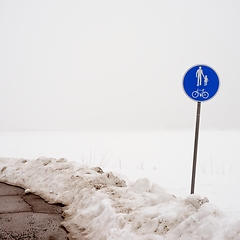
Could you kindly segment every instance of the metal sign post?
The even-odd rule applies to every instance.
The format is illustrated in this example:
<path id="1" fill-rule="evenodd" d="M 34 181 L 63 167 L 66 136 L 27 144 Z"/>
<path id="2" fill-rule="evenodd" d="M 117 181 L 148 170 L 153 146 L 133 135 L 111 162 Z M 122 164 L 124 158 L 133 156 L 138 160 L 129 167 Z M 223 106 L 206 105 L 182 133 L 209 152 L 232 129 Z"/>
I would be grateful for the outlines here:
<path id="1" fill-rule="evenodd" d="M 201 106 L 201 102 L 206 101 L 214 97 L 217 92 L 219 88 L 219 79 L 217 73 L 211 68 L 205 65 L 197 65 L 190 68 L 185 74 L 183 78 L 183 86 L 184 90 L 188 97 L 192 100 L 197 101 L 197 109 L 196 120 L 195 133 L 194 150 L 193 157 L 192 174 L 191 189 L 190 193 L 194 195 L 195 184 L 196 170 L 197 156 L 198 142 L 199 134 L 200 116 Z"/>
<path id="2" fill-rule="evenodd" d="M 190 194 L 192 194 L 194 193 L 195 183 L 196 169 L 197 157 L 198 143 L 199 131 L 200 119 L 201 103 L 202 102 L 198 102 L 197 105 L 196 123 L 195 130 L 195 134 L 194 149 L 193 158 L 192 173 L 191 190 Z"/>

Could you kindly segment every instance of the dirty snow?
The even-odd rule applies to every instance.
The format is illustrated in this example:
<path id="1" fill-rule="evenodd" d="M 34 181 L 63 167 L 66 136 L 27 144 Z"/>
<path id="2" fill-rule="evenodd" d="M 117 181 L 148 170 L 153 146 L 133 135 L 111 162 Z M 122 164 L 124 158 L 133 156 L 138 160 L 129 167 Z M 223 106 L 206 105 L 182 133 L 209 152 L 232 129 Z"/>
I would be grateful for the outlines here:
<path id="1" fill-rule="evenodd" d="M 65 159 L 41 158 L 34 160 L 0 158 L 0 180 L 5 182 L 23 187 L 27 192 L 31 192 L 39 195 L 51 203 L 61 203 L 65 205 L 63 226 L 68 230 L 70 239 L 132 239 L 141 240 L 168 239 L 233 239 L 240 239 L 240 222 L 229 218 L 205 197 L 197 195 L 189 195 L 184 198 L 177 197 L 167 192 L 161 187 L 145 178 L 139 179 L 135 182 L 129 183 L 110 172 L 103 172 L 101 168 L 89 168 Z"/>
<path id="2" fill-rule="evenodd" d="M 121 133 L 48 132 L 4 132 L 0 133 L 0 180 L 26 188 L 26 193 L 31 192 L 38 194 L 51 203 L 61 203 L 65 204 L 64 213 L 64 225 L 70 233 L 70 239 L 120 239 L 150 239 L 182 239 L 191 240 L 198 239 L 217 240 L 240 239 L 240 195 L 239 188 L 240 150 L 238 146 L 240 139 L 240 131 L 213 131 L 200 133 L 195 194 L 189 196 L 192 161 L 193 132 L 180 131 L 165 131 L 163 132 Z"/>

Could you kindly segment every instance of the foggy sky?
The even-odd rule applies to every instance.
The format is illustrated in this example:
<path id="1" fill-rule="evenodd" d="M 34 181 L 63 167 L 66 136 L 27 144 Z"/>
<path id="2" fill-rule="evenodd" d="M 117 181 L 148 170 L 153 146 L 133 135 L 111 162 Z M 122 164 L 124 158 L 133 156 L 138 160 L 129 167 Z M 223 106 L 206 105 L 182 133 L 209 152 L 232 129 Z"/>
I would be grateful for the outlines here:
<path id="1" fill-rule="evenodd" d="M 185 0 L 123 0 L 119 1 L 107 0 L 20 0 L 0 0 L 0 131 L 41 130 L 148 130 L 193 128 L 195 124 L 196 104 L 185 95 L 182 86 L 182 79 L 187 69 L 196 64 L 205 64 L 215 69 L 220 77 L 220 88 L 216 97 L 202 104 L 201 127 L 207 129 L 240 129 L 240 112 L 239 108 L 240 86 L 240 2 L 236 0 L 229 1 L 221 0 L 203 0 L 199 1 Z"/>

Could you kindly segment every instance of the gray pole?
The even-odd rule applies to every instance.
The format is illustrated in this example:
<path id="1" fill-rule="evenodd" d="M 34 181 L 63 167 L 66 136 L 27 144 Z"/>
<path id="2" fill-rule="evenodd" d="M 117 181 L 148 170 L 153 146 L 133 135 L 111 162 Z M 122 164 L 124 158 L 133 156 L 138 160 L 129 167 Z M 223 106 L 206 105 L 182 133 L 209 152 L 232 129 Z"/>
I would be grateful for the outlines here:
<path id="1" fill-rule="evenodd" d="M 198 142 L 199 130 L 200 118 L 201 102 L 198 102 L 197 105 L 196 123 L 195 131 L 195 135 L 194 150 L 193 157 L 192 174 L 191 190 L 190 194 L 194 194 L 195 181 L 196 169 L 197 156 Z"/>

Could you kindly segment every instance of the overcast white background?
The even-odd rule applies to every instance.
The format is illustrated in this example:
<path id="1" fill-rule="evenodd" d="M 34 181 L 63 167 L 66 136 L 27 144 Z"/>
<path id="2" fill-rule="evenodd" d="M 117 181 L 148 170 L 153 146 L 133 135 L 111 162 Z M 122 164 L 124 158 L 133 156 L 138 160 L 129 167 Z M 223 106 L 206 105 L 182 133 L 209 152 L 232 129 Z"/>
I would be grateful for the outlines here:
<path id="1" fill-rule="evenodd" d="M 193 128 L 195 124 L 196 102 L 190 100 L 182 90 L 182 78 L 187 69 L 196 64 L 204 64 L 213 67 L 220 77 L 220 89 L 215 98 L 202 104 L 201 127 L 208 129 L 240 129 L 240 113 L 239 109 L 240 87 L 240 2 L 236 0 L 227 1 L 223 0 L 155 0 L 123 0 L 119 1 L 109 0 L 70 1 L 56 0 L 26 1 L 0 0 L 0 131 L 31 130 L 148 130 Z"/>

